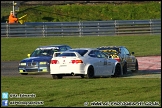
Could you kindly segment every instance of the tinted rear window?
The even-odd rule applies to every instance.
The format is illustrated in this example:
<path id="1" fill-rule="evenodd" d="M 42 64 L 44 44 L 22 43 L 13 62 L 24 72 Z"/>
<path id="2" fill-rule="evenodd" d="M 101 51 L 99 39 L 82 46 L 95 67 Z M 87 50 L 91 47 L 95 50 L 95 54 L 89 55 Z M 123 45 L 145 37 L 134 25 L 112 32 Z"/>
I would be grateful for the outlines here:
<path id="1" fill-rule="evenodd" d="M 61 57 L 64 56 L 68 56 L 75 57 L 76 56 L 75 53 L 63 53 L 57 56 Z"/>
<path id="2" fill-rule="evenodd" d="M 81 56 L 85 56 L 83 55 L 85 54 L 89 51 L 87 50 L 68 50 L 71 51 L 78 52 Z"/>
<path id="3" fill-rule="evenodd" d="M 119 48 L 97 48 L 100 50 L 117 50 L 115 51 L 119 52 Z"/>

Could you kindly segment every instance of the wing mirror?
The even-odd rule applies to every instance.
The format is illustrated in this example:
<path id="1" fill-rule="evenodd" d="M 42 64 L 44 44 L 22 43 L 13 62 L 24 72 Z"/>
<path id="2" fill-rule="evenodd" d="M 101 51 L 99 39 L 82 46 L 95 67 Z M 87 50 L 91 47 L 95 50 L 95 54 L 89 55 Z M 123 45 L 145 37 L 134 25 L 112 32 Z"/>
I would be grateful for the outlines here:
<path id="1" fill-rule="evenodd" d="M 134 55 L 134 52 L 132 52 L 132 55 Z"/>
<path id="2" fill-rule="evenodd" d="M 27 54 L 28 59 L 30 56 L 30 54 Z"/>

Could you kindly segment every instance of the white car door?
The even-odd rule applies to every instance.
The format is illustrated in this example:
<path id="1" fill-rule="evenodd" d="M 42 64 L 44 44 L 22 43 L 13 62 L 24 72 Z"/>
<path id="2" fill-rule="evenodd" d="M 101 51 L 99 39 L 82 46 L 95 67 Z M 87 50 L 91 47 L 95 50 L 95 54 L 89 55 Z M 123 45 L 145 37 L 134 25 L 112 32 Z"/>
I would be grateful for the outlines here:
<path id="1" fill-rule="evenodd" d="M 106 57 L 102 54 L 103 53 L 99 51 L 95 51 L 97 52 L 95 53 L 97 57 L 99 62 L 98 65 L 98 70 L 97 75 L 101 76 L 105 75 L 105 71 L 107 70 L 106 64 L 107 66 L 107 58 L 104 58 Z"/>
<path id="2" fill-rule="evenodd" d="M 113 71 L 114 63 L 112 59 L 108 57 L 105 53 L 101 52 L 100 54 L 103 59 L 103 70 L 102 74 L 103 76 L 112 75 L 113 72 L 111 71 Z"/>
<path id="3" fill-rule="evenodd" d="M 93 58 L 93 62 L 94 70 L 94 75 L 97 76 L 101 74 L 100 69 L 101 71 L 101 64 L 102 64 L 100 59 L 97 57 L 95 58 Z"/>
<path id="4" fill-rule="evenodd" d="M 94 69 L 94 76 L 98 76 L 100 73 L 99 74 L 100 68 L 100 59 L 97 57 L 96 50 L 93 50 L 88 54 L 90 57 L 89 61 L 88 59 L 89 63 L 89 64 L 93 65 Z"/>
<path id="5" fill-rule="evenodd" d="M 115 68 L 115 64 L 114 59 L 110 58 L 107 59 L 107 64 L 105 65 L 106 71 L 105 70 L 104 75 L 113 75 L 113 69 Z"/>

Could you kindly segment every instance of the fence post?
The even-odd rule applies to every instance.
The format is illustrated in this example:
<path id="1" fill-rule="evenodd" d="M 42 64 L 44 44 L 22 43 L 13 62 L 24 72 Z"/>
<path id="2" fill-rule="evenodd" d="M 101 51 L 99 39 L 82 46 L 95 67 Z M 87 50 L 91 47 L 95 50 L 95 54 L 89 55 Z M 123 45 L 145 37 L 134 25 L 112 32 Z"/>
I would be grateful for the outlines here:
<path id="1" fill-rule="evenodd" d="M 152 33 L 152 23 L 151 18 L 149 22 L 150 24 L 150 36 Z"/>
<path id="2" fill-rule="evenodd" d="M 47 29 L 47 25 L 45 25 L 45 37 L 49 36 L 48 35 Z"/>
<path id="3" fill-rule="evenodd" d="M 62 38 L 64 36 L 63 29 L 62 30 L 63 24 L 62 22 L 61 24 L 61 28 L 62 34 L 61 32 Z"/>
<path id="4" fill-rule="evenodd" d="M 45 33 L 44 35 L 45 30 L 44 25 L 44 21 L 43 23 L 43 28 L 42 33 L 44 38 L 45 37 Z"/>
<path id="5" fill-rule="evenodd" d="M 82 28 L 81 29 L 81 24 L 80 20 L 78 24 L 79 26 L 79 37 L 83 36 L 82 35 L 81 30 Z"/>
<path id="6" fill-rule="evenodd" d="M 117 29 L 116 31 L 117 27 L 116 29 L 116 19 L 114 23 L 115 29 L 115 35 L 119 35 L 117 34 L 116 33 Z"/>
<path id="7" fill-rule="evenodd" d="M 26 24 L 24 24 L 25 26 L 25 37 L 27 37 L 26 28 Z"/>
<path id="8" fill-rule="evenodd" d="M 99 29 L 100 31 L 99 27 L 100 23 L 98 23 L 98 37 L 99 35 Z"/>
<path id="9" fill-rule="evenodd" d="M 9 30 L 9 26 L 6 20 L 6 36 L 8 37 Z"/>

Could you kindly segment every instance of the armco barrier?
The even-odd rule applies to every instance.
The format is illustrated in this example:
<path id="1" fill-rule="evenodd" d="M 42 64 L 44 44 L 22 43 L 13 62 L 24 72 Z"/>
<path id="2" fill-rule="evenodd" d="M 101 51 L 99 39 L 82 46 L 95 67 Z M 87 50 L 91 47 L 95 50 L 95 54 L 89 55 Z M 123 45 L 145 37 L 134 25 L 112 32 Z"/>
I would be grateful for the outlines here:
<path id="1" fill-rule="evenodd" d="M 147 35 L 157 34 L 161 34 L 161 19 L 152 19 L 148 20 L 120 20 L 100 21 L 89 21 L 69 22 L 30 22 L 23 24 L 15 24 L 1 23 L 1 37 L 39 37 L 58 36 L 107 36 L 126 35 L 142 35 L 149 34 Z"/>

